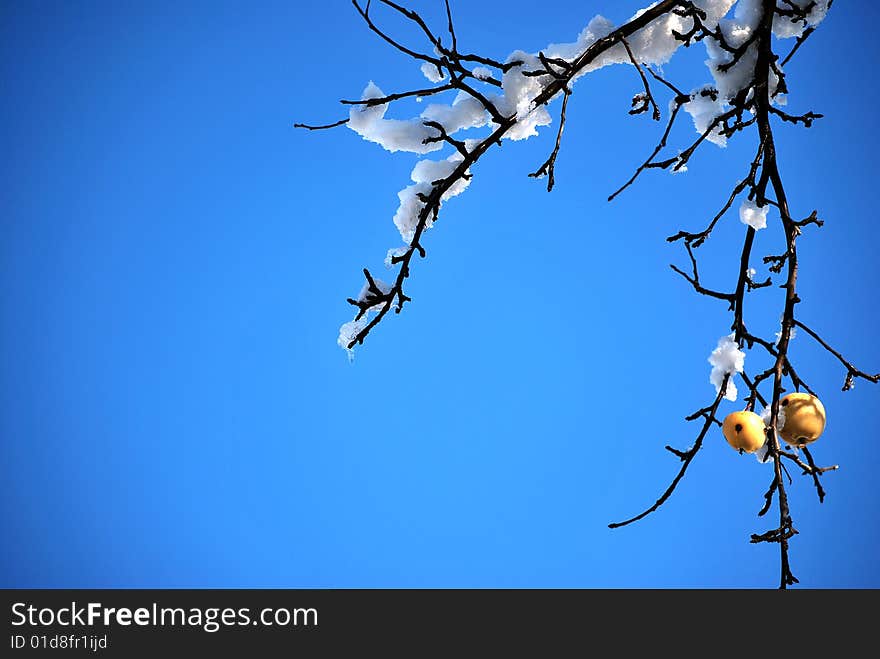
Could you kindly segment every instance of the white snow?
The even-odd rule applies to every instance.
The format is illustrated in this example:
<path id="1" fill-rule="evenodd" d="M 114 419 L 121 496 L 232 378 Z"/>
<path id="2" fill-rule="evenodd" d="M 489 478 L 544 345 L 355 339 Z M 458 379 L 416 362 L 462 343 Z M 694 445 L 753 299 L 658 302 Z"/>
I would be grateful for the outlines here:
<path id="1" fill-rule="evenodd" d="M 793 340 L 797 334 L 797 327 L 791 327 L 789 334 L 789 341 Z M 775 343 L 777 346 L 781 339 L 782 335 L 782 327 L 775 333 L 776 339 Z M 780 317 L 780 323 L 783 321 Z"/>
<path id="2" fill-rule="evenodd" d="M 777 415 L 777 421 L 776 425 L 777 431 L 781 431 L 785 424 L 786 417 L 785 410 L 782 406 L 780 406 Z M 771 414 L 771 405 L 766 405 L 760 414 L 766 426 L 770 426 Z"/>
<path id="3" fill-rule="evenodd" d="M 437 66 L 430 62 L 424 61 L 421 66 L 421 71 L 428 80 L 433 83 L 438 83 L 445 79 L 445 74 Z"/>
<path id="4" fill-rule="evenodd" d="M 340 347 L 346 350 L 348 354 L 349 361 L 354 360 L 354 350 L 348 346 L 368 324 L 372 316 L 379 312 L 381 305 L 378 303 L 368 307 L 362 318 L 344 323 L 340 328 L 337 343 Z M 371 290 L 368 282 L 365 282 L 360 291 L 356 299 L 359 302 L 367 301 L 371 294 Z M 372 277 L 377 288 L 384 294 L 388 293 L 393 289 L 391 285 L 378 278 Z"/>
<path id="5" fill-rule="evenodd" d="M 426 195 L 430 194 L 434 182 L 448 177 L 462 162 L 463 156 L 457 151 L 443 161 L 420 160 L 416 164 L 410 176 L 414 183 L 398 193 L 400 204 L 393 220 L 405 242 L 410 243 L 413 239 L 421 211 L 425 206 L 424 202 L 419 198 L 419 194 Z M 459 178 L 441 197 L 441 201 L 445 201 L 454 196 L 458 195 L 466 189 L 470 182 L 470 178 Z M 428 217 L 425 228 L 431 228 L 434 218 Z"/>
<path id="6" fill-rule="evenodd" d="M 733 59 L 733 54 L 722 48 L 716 39 L 704 39 L 709 58 L 706 62 L 715 81 L 715 85 L 722 101 L 728 101 L 734 98 L 753 78 L 757 54 L 756 45 L 753 41 L 732 67 L 722 71 L 719 66 L 729 64 Z M 738 48 L 748 40 L 754 30 L 750 22 L 755 19 L 751 11 L 740 11 L 743 4 L 754 0 L 741 0 L 737 7 L 736 17 L 742 15 L 742 19 L 726 20 L 719 21 L 719 27 L 726 42 L 733 48 Z"/>
<path id="7" fill-rule="evenodd" d="M 403 151 L 422 155 L 450 148 L 444 141 L 424 142 L 439 135 L 436 129 L 424 125 L 425 121 L 439 122 L 450 137 L 458 131 L 495 127 L 480 101 L 460 91 L 450 103 L 442 103 L 440 95 L 430 96 L 432 101 L 418 116 L 407 119 L 386 119 L 388 104 L 351 107 L 347 126 L 367 140 L 391 152 Z M 522 75 L 526 71 L 537 71 L 544 68 L 536 54 L 516 49 L 504 60 L 522 62 L 501 75 L 501 91 L 482 82 L 494 76 L 489 67 L 474 66 L 472 85 L 483 88 L 483 94 L 504 117 L 516 115 L 517 123 L 504 135 L 504 139 L 523 140 L 538 134 L 538 129 L 553 122 L 546 106 L 534 107 L 533 103 L 551 77 Z M 682 109 L 690 115 L 696 129 L 701 135 L 751 81 L 757 56 L 755 43 L 750 45 L 735 66 L 726 71 L 718 69 L 733 57 L 713 37 L 706 37 L 707 65 L 714 83 L 695 89 Z M 393 220 L 405 242 L 411 242 L 425 203 L 418 196 L 430 194 L 434 182 L 450 175 L 460 164 L 463 156 L 456 151 L 446 159 L 418 161 L 411 172 L 413 183 L 398 193 L 400 203 Z M 694 5 L 707 13 L 703 23 L 709 31 L 718 27 L 730 45 L 736 48 L 748 40 L 761 19 L 762 0 L 694 0 Z M 671 31 L 687 33 L 693 24 L 690 18 L 670 13 L 649 23 L 626 39 L 636 60 L 643 65 L 664 65 L 684 43 L 674 38 Z M 542 51 L 548 58 L 575 59 L 616 28 L 614 24 L 602 16 L 595 16 L 571 43 L 552 43 Z M 805 20 L 795 21 L 775 16 L 772 30 L 778 38 L 800 37 L 806 27 L 818 25 L 825 17 L 832 0 L 790 0 L 800 8 L 812 7 Z M 744 355 L 729 337 L 724 338 L 712 354 L 712 383 L 718 388 L 725 373 L 741 372 Z M 631 65 L 630 57 L 621 43 L 605 50 L 573 78 L 613 64 Z M 740 221 L 757 229 L 765 228 L 768 208 L 746 201 L 740 208 Z M 435 85 L 448 77 L 431 62 L 422 62 L 421 73 Z M 469 184 L 469 179 L 460 179 L 443 194 L 441 202 L 461 193 Z M 770 93 L 774 103 L 784 105 L 786 97 L 776 93 L 778 78 L 771 70 L 769 78 Z M 363 320 L 346 323 L 340 331 L 340 346 L 344 338 L 361 330 Z M 362 99 L 381 98 L 386 94 L 371 81 L 364 90 Z M 718 125 L 706 138 L 720 147 L 727 145 Z M 408 246 L 389 250 L 384 265 L 392 267 L 391 258 L 407 253 Z M 728 383 L 727 399 L 736 400 L 736 388 L 732 381 Z M 469 151 L 481 142 L 477 139 L 464 140 Z M 716 98 L 700 93 L 710 88 L 717 90 Z M 427 217 L 426 228 L 431 226 L 432 217 Z M 649 9 L 637 11 L 633 19 Z"/>
<path id="8" fill-rule="evenodd" d="M 368 297 L 375 294 L 371 292 L 369 283 L 365 282 L 357 298 L 357 301 L 362 302 L 367 301 Z M 373 277 L 373 280 L 376 286 L 381 292 L 382 294 L 386 294 L 390 292 L 392 288 L 391 285 L 378 278 Z"/>
<path id="9" fill-rule="evenodd" d="M 429 104 L 419 117 L 407 120 L 384 119 L 389 104 L 370 106 L 352 106 L 347 126 L 367 140 L 378 144 L 390 152 L 403 151 L 424 154 L 442 149 L 444 145 L 442 141 L 425 144 L 424 139 L 437 136 L 436 128 L 425 126 L 424 121 L 434 121 L 440 123 L 449 135 L 465 129 L 484 126 L 488 121 L 488 115 L 480 102 L 461 91 L 450 105 L 442 104 Z M 362 93 L 361 100 L 366 100 L 386 96 L 378 86 L 371 81 Z"/>
<path id="10" fill-rule="evenodd" d="M 718 24 L 721 18 L 725 16 L 736 1 L 737 0 L 696 0 L 694 4 L 701 9 L 706 12 L 707 16 L 703 22 L 710 31 Z"/>
<path id="11" fill-rule="evenodd" d="M 337 342 L 340 347 L 346 350 L 350 361 L 354 358 L 353 348 L 349 348 L 349 345 L 361 331 L 365 328 L 369 321 L 365 316 L 358 320 L 354 320 L 344 323 L 340 328 L 339 334 Z"/>
<path id="12" fill-rule="evenodd" d="M 712 367 L 710 375 L 710 383 L 715 387 L 716 393 L 720 392 L 723 380 L 726 374 L 742 373 L 744 366 L 745 353 L 740 350 L 738 345 L 734 338 L 735 334 L 720 338 L 717 345 L 710 355 L 708 360 Z M 727 382 L 725 394 L 726 400 L 737 401 L 738 392 L 732 377 Z"/>
<path id="13" fill-rule="evenodd" d="M 779 38 L 800 37 L 807 26 L 816 26 L 824 19 L 832 0 L 817 0 L 807 16 L 806 25 L 800 20 L 792 21 L 791 17 L 775 16 L 773 23 L 773 34 Z M 810 4 L 813 0 L 793 0 L 793 3 L 803 9 Z"/>
<path id="14" fill-rule="evenodd" d="M 485 67 L 480 66 L 474 67 L 471 72 L 476 78 L 482 80 L 486 80 L 492 77 L 492 71 Z"/>
<path id="15" fill-rule="evenodd" d="M 734 12 L 734 19 L 737 21 L 738 25 L 753 29 L 757 27 L 763 15 L 762 4 L 762 0 L 738 0 Z"/>
<path id="16" fill-rule="evenodd" d="M 507 62 L 522 61 L 522 65 L 513 67 L 503 74 L 502 79 L 503 95 L 495 95 L 493 102 L 498 111 L 504 116 L 516 115 L 518 123 L 505 134 L 506 139 L 517 140 L 526 139 L 537 134 L 536 128 L 551 124 L 551 117 L 543 106 L 535 108 L 532 101 L 544 89 L 540 77 L 523 76 L 523 71 L 532 71 L 540 69 L 542 65 L 536 56 L 520 51 L 515 51 L 507 58 Z"/>
<path id="17" fill-rule="evenodd" d="M 745 199 L 740 206 L 739 214 L 741 222 L 751 227 L 756 230 L 764 229 L 767 225 L 767 213 L 769 209 L 769 205 L 763 206 L 758 206 L 753 200 Z"/>
<path id="18" fill-rule="evenodd" d="M 627 41 L 637 61 L 641 63 L 647 63 L 661 65 L 669 61 L 676 50 L 684 44 L 673 37 L 672 31 L 685 32 L 691 27 L 691 20 L 677 15 L 670 13 L 653 21 L 629 37 Z M 614 63 L 632 63 L 624 47 L 616 47 L 606 51 L 602 65 Z M 642 13 L 638 12 L 633 18 Z"/>
<path id="19" fill-rule="evenodd" d="M 385 119 L 384 116 L 388 108 L 387 104 L 371 106 L 353 106 L 350 112 L 347 126 L 369 141 L 377 143 L 390 152 L 405 151 L 422 154 L 439 150 L 443 147 L 443 142 L 423 144 L 425 139 L 436 135 L 437 131 L 424 125 L 420 119 L 403 120 Z M 371 81 L 364 90 L 361 98 L 364 100 L 386 96 L 381 89 Z"/>
<path id="20" fill-rule="evenodd" d="M 756 453 L 756 458 L 761 463 L 766 463 L 769 459 L 769 443 L 765 440 L 764 444 Z M 780 406 L 777 413 L 777 418 L 776 427 L 777 431 L 781 431 L 785 424 L 786 417 L 784 408 Z M 769 426 L 771 421 L 771 405 L 766 405 L 760 414 L 765 426 Z"/>
<path id="21" fill-rule="evenodd" d="M 459 92 L 451 105 L 441 104 L 429 104 L 419 116 L 423 119 L 437 122 L 441 124 L 449 135 L 465 129 L 482 127 L 488 123 L 490 117 L 479 100 L 473 98 L 464 92 Z M 435 135 L 436 129 L 430 129 Z"/>
<path id="22" fill-rule="evenodd" d="M 388 250 L 384 262 L 384 264 L 387 269 L 391 269 L 396 264 L 392 262 L 395 257 L 401 257 L 409 251 L 410 247 L 408 246 L 400 246 L 402 247 L 393 248 Z"/>
<path id="23" fill-rule="evenodd" d="M 692 118 L 697 132 L 703 134 L 717 117 L 724 112 L 723 104 L 718 100 L 714 100 L 710 94 L 704 93 L 712 87 L 706 86 L 695 90 L 690 94 L 691 100 L 681 106 Z M 724 127 L 720 124 L 715 126 L 707 138 L 711 142 L 723 147 L 727 142 L 727 138 L 719 132 Z"/>
<path id="24" fill-rule="evenodd" d="M 765 443 L 759 448 L 755 452 L 755 456 L 759 463 L 764 463 L 768 462 L 769 456 L 769 446 L 765 438 Z"/>

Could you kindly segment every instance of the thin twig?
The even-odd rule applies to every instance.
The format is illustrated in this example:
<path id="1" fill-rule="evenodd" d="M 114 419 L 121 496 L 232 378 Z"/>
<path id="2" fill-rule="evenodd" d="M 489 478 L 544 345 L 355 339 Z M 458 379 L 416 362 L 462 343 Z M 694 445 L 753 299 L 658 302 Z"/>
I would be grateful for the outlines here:
<path id="1" fill-rule="evenodd" d="M 554 177 L 556 159 L 560 149 L 562 135 L 564 130 L 566 118 L 566 112 L 569 98 L 572 93 L 565 87 L 563 101 L 560 114 L 560 122 L 553 151 L 545 162 L 541 166 L 538 170 L 528 175 L 529 177 L 538 178 L 545 176 L 548 176 L 547 191 L 551 192 L 555 183 L 555 175 Z"/>
<path id="2" fill-rule="evenodd" d="M 642 81 L 645 90 L 643 98 L 644 102 L 642 106 L 633 108 L 629 114 L 636 114 L 646 111 L 649 103 L 653 108 L 652 117 L 654 121 L 659 121 L 661 117 L 660 111 L 651 92 L 650 86 L 641 66 L 636 59 L 625 37 L 622 41 L 630 60 L 637 71 Z M 634 106 L 636 102 L 634 98 Z"/>
<path id="3" fill-rule="evenodd" d="M 660 508 L 672 494 L 684 476 L 693 459 L 699 451 L 706 436 L 713 423 L 714 415 L 725 394 L 729 378 L 729 374 L 724 377 L 718 394 L 706 414 L 704 423 L 693 445 L 687 452 L 675 452 L 682 460 L 682 466 L 667 488 L 661 495 L 654 504 L 639 514 L 621 522 L 609 523 L 609 528 L 613 529 L 628 525 L 640 520 Z"/>
<path id="4" fill-rule="evenodd" d="M 880 373 L 872 375 L 864 372 L 857 368 L 837 351 L 822 339 L 817 333 L 800 321 L 794 319 L 793 324 L 806 332 L 820 344 L 824 348 L 839 360 L 847 369 L 847 373 L 844 385 L 842 390 L 846 391 L 852 388 L 855 378 L 861 378 L 873 383 L 880 383 Z"/>
<path id="5" fill-rule="evenodd" d="M 301 128 L 314 131 L 315 130 L 324 130 L 329 129 L 340 126 L 345 124 L 350 120 L 346 118 L 330 124 L 322 125 L 311 125 L 303 123 L 294 123 L 293 126 L 295 128 Z"/>
<path id="6" fill-rule="evenodd" d="M 790 60 L 802 45 L 810 36 L 815 30 L 814 26 L 810 26 L 798 37 L 795 44 L 792 49 L 782 61 L 780 65 L 784 67 Z"/>

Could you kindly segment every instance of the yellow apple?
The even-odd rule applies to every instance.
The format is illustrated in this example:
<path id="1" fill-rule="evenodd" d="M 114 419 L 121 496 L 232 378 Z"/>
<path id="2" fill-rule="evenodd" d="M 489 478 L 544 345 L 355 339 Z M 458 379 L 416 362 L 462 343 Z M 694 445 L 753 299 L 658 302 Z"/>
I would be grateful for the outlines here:
<path id="1" fill-rule="evenodd" d="M 726 440 L 733 448 L 742 452 L 753 453 L 763 446 L 766 438 L 764 420 L 752 411 L 738 411 L 728 415 L 723 422 L 722 431 Z"/>
<path id="2" fill-rule="evenodd" d="M 815 441 L 823 433 L 826 423 L 826 413 L 823 405 L 817 397 L 807 393 L 792 393 L 785 396 L 780 402 L 780 409 L 785 415 L 785 423 L 780 432 L 784 441 L 790 445 L 802 447 Z"/>

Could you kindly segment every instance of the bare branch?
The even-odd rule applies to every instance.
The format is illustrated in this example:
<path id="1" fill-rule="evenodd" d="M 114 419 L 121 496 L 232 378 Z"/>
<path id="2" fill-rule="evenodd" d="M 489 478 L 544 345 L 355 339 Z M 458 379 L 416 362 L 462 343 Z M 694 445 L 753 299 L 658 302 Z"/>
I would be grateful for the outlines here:
<path id="1" fill-rule="evenodd" d="M 548 178 L 547 191 L 551 192 L 555 182 L 555 165 L 557 156 L 560 148 L 562 135 L 565 126 L 567 105 L 571 92 L 566 88 L 564 91 L 564 96 L 560 114 L 560 122 L 553 151 L 547 160 L 541 166 L 538 170 L 528 175 L 529 177 L 540 178 L 546 175 Z"/>
<path id="2" fill-rule="evenodd" d="M 419 97 L 425 97 L 444 92 L 455 88 L 455 84 L 446 84 L 441 86 L 424 89 L 419 89 L 410 91 L 391 94 L 385 96 L 359 100 L 341 100 L 339 103 L 349 105 L 362 105 L 369 107 L 386 104 L 401 99 L 414 96 Z"/>
<path id="3" fill-rule="evenodd" d="M 607 200 L 611 201 L 627 188 L 634 183 L 641 173 L 646 169 L 650 167 L 653 160 L 667 144 L 668 137 L 682 104 L 680 97 L 676 99 L 676 104 L 671 113 L 666 128 L 654 150 L 644 163 L 640 165 L 631 178 L 618 189 L 609 196 Z M 690 97 L 683 97 L 687 99 Z"/>
<path id="4" fill-rule="evenodd" d="M 817 333 L 800 321 L 793 319 L 793 324 L 802 329 L 813 338 L 824 348 L 841 362 L 847 368 L 847 376 L 842 390 L 846 391 L 852 388 L 855 378 L 861 378 L 873 383 L 880 383 L 880 373 L 874 374 L 869 374 L 864 372 L 857 368 L 837 351 L 822 339 Z"/>
<path id="5" fill-rule="evenodd" d="M 415 59 L 434 63 L 438 68 L 442 65 L 439 59 L 410 49 L 404 46 L 393 39 L 375 25 L 369 15 L 370 2 L 368 1 L 363 10 L 357 0 L 352 0 L 353 5 L 371 30 L 390 45 L 401 52 Z M 386 4 L 388 4 L 386 0 L 381 0 Z"/>
<path id="6" fill-rule="evenodd" d="M 629 114 L 638 114 L 647 111 L 649 103 L 653 108 L 652 119 L 659 122 L 661 115 L 660 111 L 651 92 L 650 86 L 641 66 L 637 61 L 626 39 L 623 37 L 622 42 L 628 55 L 630 60 L 637 71 L 641 79 L 644 86 L 644 94 L 638 102 L 643 103 L 638 107 L 636 107 L 638 96 L 633 98 L 633 108 Z"/>
<path id="7" fill-rule="evenodd" d="M 687 244 L 693 245 L 693 247 L 699 247 L 711 233 L 719 220 L 731 207 L 735 199 L 748 187 L 754 187 L 757 170 L 761 163 L 763 152 L 763 143 L 759 144 L 757 153 L 751 164 L 748 175 L 741 181 L 737 183 L 721 210 L 715 215 L 707 228 L 698 233 L 692 233 L 681 231 L 675 235 L 667 238 L 667 242 L 673 242 L 683 238 Z"/>
<path id="8" fill-rule="evenodd" d="M 293 126 L 295 128 L 301 128 L 311 130 L 324 130 L 334 128 L 345 124 L 350 120 L 346 118 L 330 124 L 322 125 L 310 125 L 302 123 L 294 123 Z"/>
<path id="9" fill-rule="evenodd" d="M 792 49 L 781 62 L 781 66 L 785 66 L 791 59 L 805 41 L 812 35 L 815 30 L 815 28 L 811 26 L 806 29 L 797 39 L 795 44 Z"/>
<path id="10" fill-rule="evenodd" d="M 726 392 L 728 382 L 730 375 L 725 375 L 721 387 L 712 405 L 708 408 L 704 423 L 692 447 L 683 453 L 668 448 L 682 460 L 682 466 L 670 484 L 653 505 L 637 515 L 621 522 L 611 523 L 607 526 L 612 529 L 625 526 L 640 520 L 661 507 L 672 494 L 684 476 L 693 459 L 699 451 L 706 436 L 713 423 L 715 413 Z"/>
<path id="11" fill-rule="evenodd" d="M 449 0 L 445 0 L 445 7 L 447 16 L 448 24 L 448 30 L 450 34 L 452 42 L 452 51 L 457 53 L 457 40 L 453 24 Z"/>

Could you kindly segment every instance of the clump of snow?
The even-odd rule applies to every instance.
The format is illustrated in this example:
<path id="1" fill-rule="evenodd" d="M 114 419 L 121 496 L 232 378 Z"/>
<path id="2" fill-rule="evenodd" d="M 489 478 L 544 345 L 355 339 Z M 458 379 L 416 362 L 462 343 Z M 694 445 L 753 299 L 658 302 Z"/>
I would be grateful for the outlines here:
<path id="1" fill-rule="evenodd" d="M 404 240 L 409 242 L 413 239 L 418 221 L 418 217 L 424 204 L 418 197 L 419 194 L 427 194 L 430 190 L 430 186 L 420 185 L 411 185 L 398 192 L 399 206 L 393 218 L 394 223 Z"/>
<path id="2" fill-rule="evenodd" d="M 502 95 L 496 95 L 493 100 L 496 109 L 504 116 L 516 115 L 517 123 L 505 134 L 505 138 L 513 140 L 522 140 L 538 134 L 535 128 L 551 124 L 551 118 L 544 106 L 534 107 L 533 100 L 544 88 L 540 77 L 522 75 L 526 71 L 535 71 L 543 67 L 536 56 L 520 51 L 515 51 L 506 59 L 508 63 L 518 61 L 522 63 L 511 67 L 502 76 Z"/>
<path id="3" fill-rule="evenodd" d="M 816 26 L 824 19 L 833 0 L 792 0 L 791 4 L 795 5 L 802 9 L 812 5 L 812 7 L 806 17 L 806 21 L 778 15 L 774 16 L 772 29 L 775 36 L 781 38 L 800 37 L 808 26 Z"/>
<path id="4" fill-rule="evenodd" d="M 346 350 L 350 361 L 354 358 L 353 348 L 348 347 L 356 337 L 366 326 L 369 322 L 365 316 L 359 320 L 354 320 L 344 323 L 340 328 L 337 344 L 342 348 Z"/>
<path id="5" fill-rule="evenodd" d="M 728 101 L 734 98 L 740 91 L 744 89 L 753 78 L 757 55 L 757 49 L 754 41 L 747 47 L 745 51 L 733 65 L 726 68 L 734 58 L 733 54 L 724 48 L 714 39 L 704 39 L 709 59 L 706 63 L 715 81 L 715 86 L 722 101 Z M 746 22 L 741 22 L 737 20 L 722 20 L 719 24 L 720 31 L 728 45 L 733 48 L 740 48 L 751 36 L 754 28 Z M 739 9 L 742 4 L 737 4 L 737 16 L 741 15 Z"/>
<path id="6" fill-rule="evenodd" d="M 777 415 L 777 420 L 776 427 L 777 431 L 781 431 L 785 424 L 786 418 L 786 410 L 780 405 Z M 760 415 L 766 426 L 770 426 L 771 416 L 771 405 L 765 406 Z"/>
<path id="7" fill-rule="evenodd" d="M 461 154 L 456 153 L 449 158 L 441 161 L 423 160 L 418 161 L 411 173 L 412 180 L 417 183 L 428 183 L 445 178 L 450 175 L 462 160 Z"/>
<path id="8" fill-rule="evenodd" d="M 734 18 L 740 27 L 746 27 L 750 30 L 755 29 L 760 22 L 763 15 L 762 0 L 738 0 L 734 13 Z"/>
<path id="9" fill-rule="evenodd" d="M 765 443 L 756 453 L 756 457 L 760 463 L 766 463 L 769 459 L 769 443 L 765 438 Z M 784 408 L 780 406 L 777 413 L 776 427 L 777 431 L 781 431 L 785 424 L 786 418 L 786 412 Z M 765 406 L 760 415 L 766 427 L 769 427 L 771 422 L 771 405 Z"/>
<path id="10" fill-rule="evenodd" d="M 745 353 L 739 349 L 738 343 L 734 340 L 735 334 L 720 338 L 717 345 L 710 355 L 708 360 L 712 367 L 710 375 L 710 382 L 715 387 L 716 393 L 720 392 L 724 377 L 729 374 L 742 373 L 744 366 Z M 736 401 L 738 394 L 736 386 L 731 376 L 727 383 L 725 394 L 726 400 Z"/>
<path id="11" fill-rule="evenodd" d="M 753 200 L 745 199 L 740 206 L 739 214 L 741 222 L 751 227 L 756 230 L 764 229 L 767 225 L 766 219 L 769 206 L 758 206 Z"/>
<path id="12" fill-rule="evenodd" d="M 367 282 L 363 286 L 356 299 L 359 302 L 367 302 L 376 295 Z M 383 295 L 387 295 L 391 291 L 392 287 L 391 285 L 378 278 L 373 277 L 373 280 L 376 286 Z"/>
<path id="13" fill-rule="evenodd" d="M 707 131 L 717 117 L 724 112 L 724 108 L 717 95 L 709 85 L 692 91 L 690 95 L 691 100 L 681 106 L 692 118 L 697 132 L 701 134 Z M 721 146 L 726 146 L 727 138 L 720 133 L 723 127 L 720 123 L 713 128 L 707 137 L 709 141 Z"/>
<path id="14" fill-rule="evenodd" d="M 410 243 L 413 239 L 420 215 L 426 205 L 419 195 L 430 195 L 434 182 L 447 178 L 463 162 L 463 156 L 458 152 L 454 152 L 449 158 L 440 161 L 422 160 L 416 163 L 411 175 L 414 184 L 405 188 L 398 193 L 400 204 L 393 220 L 405 242 Z M 463 192 L 470 183 L 470 178 L 461 177 L 442 194 L 441 201 L 445 201 Z M 426 222 L 426 228 L 430 228 L 433 223 L 433 218 L 429 217 Z"/>
<path id="15" fill-rule="evenodd" d="M 341 348 L 345 349 L 348 354 L 349 362 L 354 360 L 354 349 L 350 345 L 369 323 L 372 316 L 379 312 L 381 301 L 375 299 L 376 293 L 370 286 L 368 281 L 362 287 L 357 297 L 357 302 L 375 302 L 367 308 L 361 318 L 344 323 L 340 328 L 337 343 Z M 378 278 L 372 277 L 375 285 L 384 296 L 392 291 L 391 285 Z"/>
<path id="16" fill-rule="evenodd" d="M 597 14 L 579 34 L 576 41 L 568 43 L 550 43 L 543 51 L 549 58 L 559 58 L 569 60 L 576 58 L 598 39 L 605 36 L 615 28 L 614 23 Z"/>
<path id="17" fill-rule="evenodd" d="M 684 33 L 690 30 L 693 21 L 689 18 L 670 12 L 654 20 L 628 37 L 627 42 L 636 60 L 644 64 L 662 65 L 669 61 L 676 50 L 683 46 L 683 42 L 674 37 L 673 32 Z M 595 42 L 611 33 L 616 28 L 612 22 L 599 15 L 594 17 L 573 43 L 551 44 L 543 51 L 548 57 L 572 60 L 580 55 Z M 693 4 L 707 13 L 703 24 L 712 31 L 723 16 L 727 14 L 736 0 L 698 0 Z M 632 64 L 629 55 L 620 43 L 603 53 L 581 71 L 575 78 L 612 64 Z M 634 19 L 643 14 L 648 8 L 636 12 L 630 20 Z"/>
<path id="18" fill-rule="evenodd" d="M 423 120 L 428 120 L 438 122 L 443 126 L 447 133 L 451 135 L 461 130 L 481 127 L 487 124 L 489 120 L 489 116 L 481 102 L 464 92 L 459 92 L 451 105 L 441 104 L 431 104 L 427 106 L 420 116 Z"/>
<path id="19" fill-rule="evenodd" d="M 690 28 L 691 20 L 673 13 L 668 13 L 650 23 L 626 39 L 637 61 L 647 63 L 661 65 L 669 61 L 676 50 L 684 44 L 673 37 L 672 31 L 681 33 L 685 32 Z M 625 48 L 615 47 L 606 51 L 605 63 L 631 63 Z M 643 10 L 635 14 L 633 18 L 641 14 Z"/>
<path id="20" fill-rule="evenodd" d="M 797 334 L 797 327 L 791 327 L 789 334 L 789 340 L 793 340 Z M 782 336 L 782 327 L 780 327 L 779 331 L 775 332 L 776 339 L 775 343 L 777 346 Z M 782 322 L 782 318 L 780 318 L 780 323 Z"/>
<path id="21" fill-rule="evenodd" d="M 437 129 L 425 125 L 425 121 L 433 121 L 441 123 L 449 136 L 460 130 L 484 126 L 488 121 L 488 115 L 480 102 L 462 92 L 457 95 L 451 105 L 441 104 L 432 104 L 426 107 L 418 118 L 407 120 L 384 119 L 389 104 L 354 106 L 350 111 L 348 126 L 367 140 L 378 144 L 390 152 L 403 151 L 424 154 L 442 149 L 445 143 L 441 141 L 425 143 L 425 139 L 437 137 Z M 370 81 L 362 95 L 362 100 L 381 98 L 385 95 L 378 86 Z"/>
<path id="22" fill-rule="evenodd" d="M 709 59 L 705 61 L 713 77 L 717 99 L 711 102 L 704 97 L 690 102 L 683 107 L 692 117 L 697 131 L 702 134 L 715 118 L 729 107 L 729 103 L 748 87 L 753 78 L 758 55 L 756 42 L 753 38 L 763 16 L 763 0 L 737 0 L 732 18 L 724 18 L 734 4 L 734 0 L 711 0 L 696 4 L 707 12 L 706 27 L 711 30 L 717 27 L 728 47 L 722 47 L 717 39 L 710 37 L 703 38 Z M 830 0 L 792 0 L 793 4 L 801 8 L 811 7 L 806 20 L 792 22 L 790 18 L 774 16 L 773 30 L 777 37 L 801 36 L 806 25 L 814 26 L 823 20 L 830 4 Z M 772 69 L 768 74 L 769 95 L 776 105 L 785 105 L 788 99 L 782 94 L 778 94 L 780 78 Z M 726 145 L 726 139 L 718 133 L 718 128 L 707 139 L 720 146 Z M 737 49 L 742 47 L 746 48 L 734 63 L 734 55 L 730 49 Z M 752 95 L 753 90 L 747 90 L 746 101 Z"/>
<path id="23" fill-rule="evenodd" d="M 400 247 L 394 248 L 388 250 L 384 262 L 384 264 L 387 269 L 391 269 L 395 264 L 393 261 L 394 258 L 403 256 L 409 251 L 410 247 L 408 246 L 404 246 Z"/>
<path id="24" fill-rule="evenodd" d="M 426 61 L 421 64 L 421 71 L 428 80 L 433 83 L 438 83 L 445 79 L 445 75 L 441 69 L 431 62 Z"/>
<path id="25" fill-rule="evenodd" d="M 712 30 L 717 26 L 719 22 L 729 11 L 737 0 L 696 0 L 693 4 L 704 11 L 706 14 L 706 19 L 702 21 L 708 29 Z"/>
<path id="26" fill-rule="evenodd" d="M 765 438 L 765 443 L 759 448 L 755 452 L 755 456 L 759 463 L 766 463 L 769 459 L 769 445 Z"/>
<path id="27" fill-rule="evenodd" d="M 373 106 L 353 106 L 350 112 L 347 126 L 367 140 L 378 144 L 390 152 L 405 151 L 422 154 L 442 149 L 443 143 L 424 143 L 426 139 L 436 135 L 437 131 L 428 127 L 419 119 L 402 120 L 384 119 L 388 107 L 387 103 Z M 371 81 L 362 93 L 362 100 L 381 98 L 384 94 L 379 87 Z"/>
<path id="28" fill-rule="evenodd" d="M 513 140 L 523 140 L 538 134 L 536 128 L 551 124 L 551 118 L 545 107 L 535 107 L 531 101 L 543 91 L 547 76 L 525 76 L 524 72 L 541 71 L 544 67 L 537 55 L 518 50 L 509 55 L 506 62 L 522 62 L 517 66 L 512 67 L 502 75 L 502 94 L 493 97 L 493 102 L 500 113 L 505 116 L 517 115 L 517 124 L 510 129 L 504 137 Z M 672 36 L 671 30 L 683 31 L 688 20 L 674 14 L 668 14 L 650 23 L 630 36 L 628 40 L 630 47 L 638 61 L 647 64 L 660 64 L 668 62 L 673 52 L 683 44 Z M 542 51 L 547 58 L 572 61 L 581 55 L 592 45 L 615 29 L 615 24 L 601 16 L 595 16 L 578 36 L 576 41 L 569 43 L 551 44 Z M 623 44 L 617 44 L 603 52 L 575 75 L 572 82 L 586 74 L 612 64 L 632 64 L 628 54 Z"/>
<path id="29" fill-rule="evenodd" d="M 492 71 L 485 67 L 479 66 L 474 68 L 471 72 L 477 79 L 483 80 L 487 80 L 492 78 Z"/>

